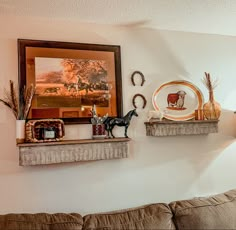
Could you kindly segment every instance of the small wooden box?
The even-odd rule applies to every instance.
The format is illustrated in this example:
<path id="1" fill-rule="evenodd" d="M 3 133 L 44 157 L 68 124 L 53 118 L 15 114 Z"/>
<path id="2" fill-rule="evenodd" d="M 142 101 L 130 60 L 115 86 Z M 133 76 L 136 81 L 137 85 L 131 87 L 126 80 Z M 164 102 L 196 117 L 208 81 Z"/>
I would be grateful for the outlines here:
<path id="1" fill-rule="evenodd" d="M 26 136 L 25 138 L 26 142 L 35 142 L 33 143 L 40 142 L 44 142 L 59 141 L 63 138 L 65 134 L 64 123 L 62 120 L 58 119 L 43 119 L 39 120 L 29 120 L 26 124 Z"/>

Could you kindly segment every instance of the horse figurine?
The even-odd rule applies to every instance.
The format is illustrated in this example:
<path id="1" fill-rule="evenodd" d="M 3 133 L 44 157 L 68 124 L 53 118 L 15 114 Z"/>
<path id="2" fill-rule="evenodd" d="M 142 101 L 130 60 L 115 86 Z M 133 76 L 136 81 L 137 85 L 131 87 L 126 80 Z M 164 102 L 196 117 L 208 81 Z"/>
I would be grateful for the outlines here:
<path id="1" fill-rule="evenodd" d="M 109 117 L 104 121 L 105 127 L 105 129 L 108 133 L 108 137 L 110 137 L 110 133 L 113 138 L 115 137 L 112 132 L 113 129 L 115 125 L 119 126 L 124 126 L 125 128 L 125 132 L 124 134 L 126 138 L 128 138 L 127 131 L 128 128 L 131 120 L 132 116 L 138 116 L 137 112 L 136 114 L 136 109 L 129 111 L 124 117 L 118 118 L 113 118 Z"/>

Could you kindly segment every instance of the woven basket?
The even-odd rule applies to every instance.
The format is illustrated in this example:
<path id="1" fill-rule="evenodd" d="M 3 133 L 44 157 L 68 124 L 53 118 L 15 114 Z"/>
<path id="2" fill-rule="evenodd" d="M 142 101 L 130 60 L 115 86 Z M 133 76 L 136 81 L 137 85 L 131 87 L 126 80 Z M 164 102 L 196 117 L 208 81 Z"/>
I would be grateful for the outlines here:
<path id="1" fill-rule="evenodd" d="M 58 119 L 43 119 L 39 120 L 29 120 L 26 124 L 26 134 L 25 132 L 26 137 L 25 141 L 28 142 L 35 142 L 33 143 L 40 142 L 46 142 L 59 141 L 63 138 L 65 134 L 64 123 L 62 120 Z M 46 139 L 42 137 L 42 129 L 52 128 L 55 132 L 55 138 L 48 138 Z"/>

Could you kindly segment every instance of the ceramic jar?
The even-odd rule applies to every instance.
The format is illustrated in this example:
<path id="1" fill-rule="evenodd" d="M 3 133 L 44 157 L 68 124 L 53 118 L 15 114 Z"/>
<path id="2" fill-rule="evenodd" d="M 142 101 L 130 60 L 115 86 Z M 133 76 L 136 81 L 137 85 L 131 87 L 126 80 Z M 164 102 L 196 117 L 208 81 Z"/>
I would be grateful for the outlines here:
<path id="1" fill-rule="evenodd" d="M 106 137 L 105 130 L 105 124 L 93 124 L 92 127 L 92 135 L 93 139 L 97 139 L 104 138 Z"/>
<path id="2" fill-rule="evenodd" d="M 16 120 L 16 142 L 17 144 L 22 143 L 26 142 L 25 141 L 25 120 Z"/>
<path id="3" fill-rule="evenodd" d="M 221 108 L 220 104 L 216 101 L 214 99 L 213 91 L 209 91 L 209 101 L 204 104 L 203 107 L 204 115 L 206 119 L 211 120 L 218 120 L 220 116 L 221 112 Z"/>

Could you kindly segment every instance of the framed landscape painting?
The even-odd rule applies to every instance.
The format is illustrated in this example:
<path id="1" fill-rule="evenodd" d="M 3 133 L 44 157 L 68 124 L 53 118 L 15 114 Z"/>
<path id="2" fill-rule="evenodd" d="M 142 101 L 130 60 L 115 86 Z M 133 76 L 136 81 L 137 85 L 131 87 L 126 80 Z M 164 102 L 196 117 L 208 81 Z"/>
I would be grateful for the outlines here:
<path id="1" fill-rule="evenodd" d="M 20 89 L 31 84 L 35 85 L 36 89 L 28 119 L 55 118 L 59 118 L 63 119 L 65 123 L 90 123 L 92 105 L 96 105 L 98 117 L 107 114 L 112 117 L 117 117 L 122 116 L 122 86 L 121 69 L 120 46 L 65 42 L 18 39 L 19 80 L 19 87 Z M 20 95 L 20 103 L 23 103 L 23 95 Z"/>

